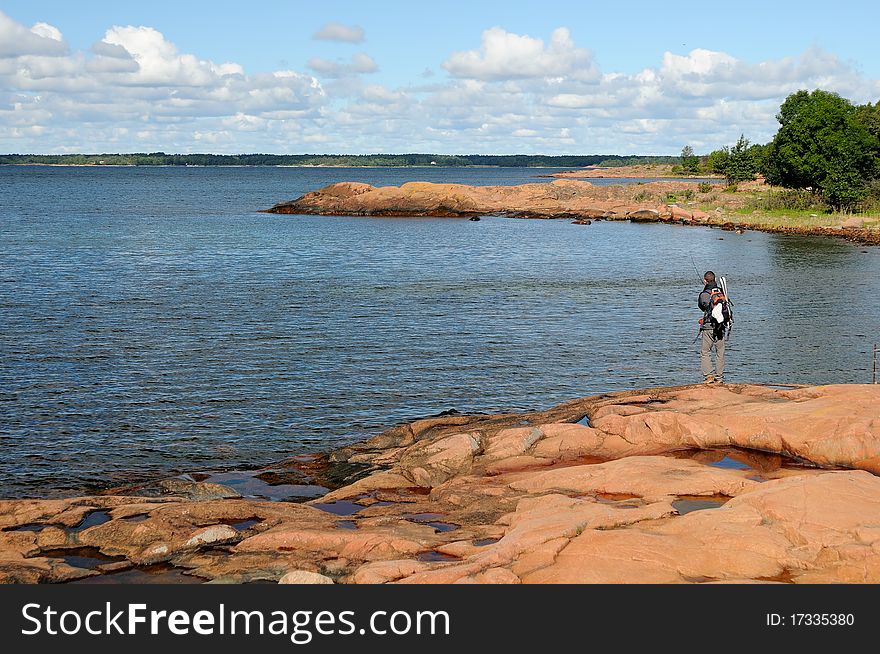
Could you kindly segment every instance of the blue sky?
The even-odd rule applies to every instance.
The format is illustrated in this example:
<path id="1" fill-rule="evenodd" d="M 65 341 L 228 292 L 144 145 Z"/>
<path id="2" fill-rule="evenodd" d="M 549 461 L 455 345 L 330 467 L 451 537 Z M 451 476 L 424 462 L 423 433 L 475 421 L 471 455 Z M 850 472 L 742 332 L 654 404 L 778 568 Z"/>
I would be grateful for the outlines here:
<path id="1" fill-rule="evenodd" d="M 0 11 L 0 152 L 141 151 L 289 152 L 602 153 L 677 154 L 686 142 L 703 152 L 734 141 L 741 132 L 754 141 L 766 141 L 775 131 L 774 113 L 787 94 L 800 88 L 828 88 L 861 103 L 880 98 L 880 49 L 876 47 L 880 9 L 867 2 L 748 2 L 699 4 L 690 2 L 440 2 L 195 2 L 22 2 L 5 0 Z"/>

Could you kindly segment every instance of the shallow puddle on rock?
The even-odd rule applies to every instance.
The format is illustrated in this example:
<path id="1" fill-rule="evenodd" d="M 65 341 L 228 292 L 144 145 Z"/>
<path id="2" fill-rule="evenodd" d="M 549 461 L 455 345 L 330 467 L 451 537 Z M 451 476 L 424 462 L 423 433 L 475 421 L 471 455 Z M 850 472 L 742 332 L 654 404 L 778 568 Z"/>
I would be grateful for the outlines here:
<path id="1" fill-rule="evenodd" d="M 82 531 L 88 528 L 109 522 L 112 518 L 108 510 L 93 510 L 86 514 L 83 520 L 78 524 L 70 529 L 70 532 L 75 533 Z"/>
<path id="2" fill-rule="evenodd" d="M 352 530 L 356 530 L 358 528 L 356 522 L 352 520 L 344 520 L 335 522 L 335 526 L 340 529 Z"/>
<path id="3" fill-rule="evenodd" d="M 417 560 L 425 562 L 446 562 L 459 561 L 460 558 L 434 551 L 421 552 L 417 557 Z"/>
<path id="4" fill-rule="evenodd" d="M 256 471 L 231 471 L 233 472 L 212 473 L 204 479 L 205 482 L 220 484 L 235 490 L 245 498 L 254 499 L 263 499 L 271 501 L 279 501 L 302 502 L 317 498 L 327 493 L 328 489 L 322 486 L 311 484 L 268 483 L 265 479 L 268 473 Z"/>
<path id="5" fill-rule="evenodd" d="M 672 457 L 682 459 L 690 459 L 706 465 L 728 469 L 749 470 L 759 473 L 773 472 L 782 468 L 789 469 L 802 469 L 815 467 L 810 463 L 775 453 L 766 452 L 736 448 L 724 448 L 720 449 L 694 450 L 682 450 L 668 453 Z"/>
<path id="6" fill-rule="evenodd" d="M 709 465 L 721 468 L 733 469 L 748 470 L 754 469 L 750 465 L 734 459 L 729 456 L 726 456 L 719 461 L 711 462 Z"/>
<path id="7" fill-rule="evenodd" d="M 137 514 L 135 515 L 127 516 L 121 519 L 127 522 L 141 522 L 146 520 L 149 518 L 149 514 Z"/>
<path id="8" fill-rule="evenodd" d="M 579 420 L 578 420 L 576 424 L 579 424 L 590 427 L 590 421 L 589 416 L 584 416 L 584 417 Z"/>
<path id="9" fill-rule="evenodd" d="M 108 563 L 112 563 L 124 561 L 126 557 L 104 555 L 98 548 L 92 547 L 81 547 L 79 548 L 60 548 L 42 551 L 30 558 L 42 557 L 60 559 L 64 560 L 67 564 L 74 567 L 92 570 Z"/>
<path id="10" fill-rule="evenodd" d="M 445 517 L 445 515 L 440 513 L 418 513 L 414 514 L 406 514 L 402 516 L 405 519 L 413 522 L 424 523 L 431 521 L 435 521 L 441 518 Z"/>
<path id="11" fill-rule="evenodd" d="M 672 502 L 672 506 L 682 515 L 692 512 L 702 510 L 719 508 L 727 502 L 729 498 L 682 498 Z"/>
<path id="12" fill-rule="evenodd" d="M 460 525 L 457 525 L 452 523 L 438 522 L 433 521 L 431 522 L 422 523 L 431 527 L 440 532 L 447 532 L 454 531 L 460 529 Z"/>
<path id="13" fill-rule="evenodd" d="M 352 515 L 368 507 L 346 500 L 338 500 L 332 502 L 311 504 L 311 506 L 318 509 L 335 515 L 344 516 Z"/>
<path id="14" fill-rule="evenodd" d="M 296 469 L 272 469 L 254 474 L 253 477 L 269 485 L 308 485 L 310 479 L 303 473 Z"/>
<path id="15" fill-rule="evenodd" d="M 429 526 L 440 532 L 447 532 L 459 529 L 460 525 L 444 522 L 438 519 L 445 517 L 444 514 L 434 513 L 422 513 L 418 514 L 407 514 L 402 517 L 408 521 Z"/>
<path id="16" fill-rule="evenodd" d="M 51 525 L 35 523 L 31 523 L 12 528 L 7 528 L 2 531 L 25 532 L 39 532 Z"/>
<path id="17" fill-rule="evenodd" d="M 221 523 L 232 527 L 238 531 L 244 531 L 263 521 L 260 518 L 254 517 L 242 520 L 237 519 L 222 520 Z"/>
<path id="18" fill-rule="evenodd" d="M 127 585 L 132 584 L 202 584 L 206 580 L 190 575 L 186 575 L 183 569 L 174 567 L 167 564 L 156 564 L 158 565 L 140 567 L 81 579 L 69 582 L 75 584 Z"/>
<path id="19" fill-rule="evenodd" d="M 472 544 L 477 547 L 481 547 L 491 545 L 496 543 L 501 539 L 497 538 L 486 538 L 482 539 L 478 539 L 472 540 Z"/>

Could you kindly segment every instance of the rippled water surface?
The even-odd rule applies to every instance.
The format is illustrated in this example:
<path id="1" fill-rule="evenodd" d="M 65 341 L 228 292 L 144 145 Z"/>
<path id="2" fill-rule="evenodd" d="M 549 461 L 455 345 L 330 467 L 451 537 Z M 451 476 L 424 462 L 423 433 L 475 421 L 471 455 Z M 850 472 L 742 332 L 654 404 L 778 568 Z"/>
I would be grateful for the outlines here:
<path id="1" fill-rule="evenodd" d="M 537 409 L 594 392 L 695 382 L 699 377 L 695 297 L 700 288 L 692 262 L 729 276 L 737 320 L 729 348 L 727 381 L 777 383 L 869 382 L 871 375 L 871 344 L 880 330 L 880 311 L 874 292 L 880 272 L 880 251 L 840 241 L 658 225 L 595 222 L 586 228 L 564 221 L 355 218 L 273 215 L 255 211 L 335 181 L 356 180 L 382 185 L 417 179 L 482 184 L 547 182 L 536 169 L 90 168 L 0 167 L 0 496 L 43 496 L 95 489 L 183 471 L 244 468 L 347 443 L 406 420 L 454 408 L 462 412 Z"/>

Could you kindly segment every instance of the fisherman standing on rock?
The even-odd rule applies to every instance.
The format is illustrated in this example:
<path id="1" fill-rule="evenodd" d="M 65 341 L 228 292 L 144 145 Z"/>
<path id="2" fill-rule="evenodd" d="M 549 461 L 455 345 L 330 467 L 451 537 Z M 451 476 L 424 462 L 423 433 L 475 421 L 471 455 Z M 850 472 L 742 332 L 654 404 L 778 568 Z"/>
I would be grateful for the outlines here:
<path id="1" fill-rule="evenodd" d="M 698 306 L 705 313 L 700 321 L 701 353 L 701 370 L 706 384 L 723 384 L 725 349 L 726 341 L 733 321 L 732 308 L 726 292 L 726 284 L 723 276 L 720 280 L 720 285 L 716 283 L 716 278 L 714 272 L 708 270 L 703 277 L 705 285 L 698 297 Z M 715 353 L 714 373 L 711 358 L 711 352 L 714 347 Z"/>

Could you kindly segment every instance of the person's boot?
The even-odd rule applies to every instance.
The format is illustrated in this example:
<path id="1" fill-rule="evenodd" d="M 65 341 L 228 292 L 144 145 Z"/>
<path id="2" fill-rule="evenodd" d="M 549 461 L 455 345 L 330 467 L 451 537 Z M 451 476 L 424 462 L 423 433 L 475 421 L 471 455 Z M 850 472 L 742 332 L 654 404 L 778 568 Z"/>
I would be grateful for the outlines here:
<path id="1" fill-rule="evenodd" d="M 716 383 L 714 376 L 710 375 L 706 376 L 703 383 L 707 385 L 710 385 Z"/>

